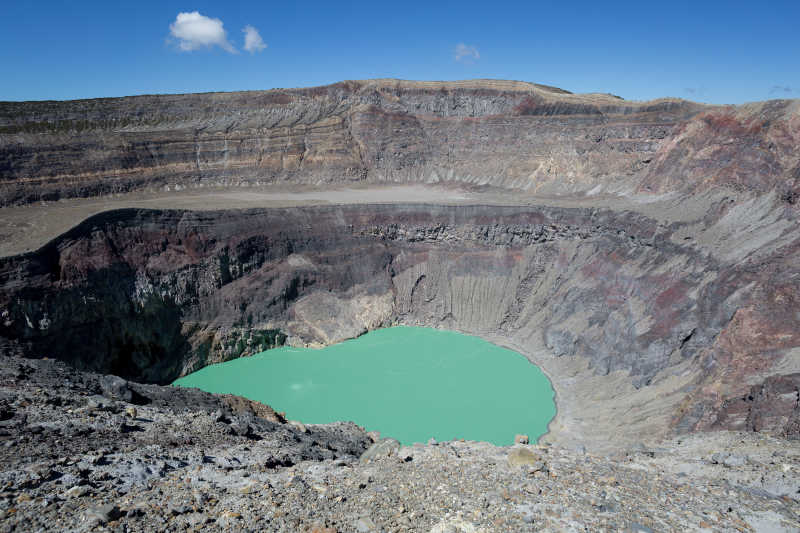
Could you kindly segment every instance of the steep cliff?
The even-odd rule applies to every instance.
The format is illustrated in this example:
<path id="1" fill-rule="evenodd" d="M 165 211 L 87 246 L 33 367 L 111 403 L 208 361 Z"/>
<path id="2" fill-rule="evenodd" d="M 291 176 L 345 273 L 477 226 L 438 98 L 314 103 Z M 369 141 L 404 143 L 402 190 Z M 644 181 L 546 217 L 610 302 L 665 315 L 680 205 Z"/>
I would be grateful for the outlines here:
<path id="1" fill-rule="evenodd" d="M 650 186 L 648 166 L 663 159 L 662 169 L 692 146 L 692 125 L 702 111 L 712 117 L 728 111 L 674 99 L 640 103 L 600 94 L 577 95 L 555 88 L 519 82 L 480 80 L 461 82 L 409 82 L 397 80 L 348 81 L 324 87 L 253 92 L 150 96 L 58 102 L 0 103 L 0 206 L 65 197 L 90 196 L 148 188 L 244 185 L 400 182 L 458 182 L 561 193 L 598 189 L 627 190 Z M 759 123 L 781 121 L 798 113 L 783 108 L 757 111 L 770 114 Z M 772 159 L 762 162 L 775 172 L 785 162 Z M 676 148 L 670 143 L 677 134 L 681 142 Z M 778 138 L 777 152 L 785 149 Z"/>
<path id="2" fill-rule="evenodd" d="M 64 102 L 0 103 L 0 207 L 10 218 L 0 228 L 0 241 L 18 240 L 31 227 L 41 236 L 67 232 L 34 252 L 0 259 L 0 349 L 5 353 L 61 358 L 80 368 L 161 384 L 207 364 L 284 344 L 328 344 L 397 322 L 450 328 L 481 336 L 519 351 L 546 370 L 557 392 L 559 413 L 547 438 L 599 447 L 712 428 L 769 431 L 792 439 L 798 436 L 797 376 L 800 371 L 800 224 L 800 102 L 783 100 L 735 106 L 709 106 L 673 99 L 634 103 L 603 93 L 579 95 L 551 87 L 506 81 L 422 82 L 371 80 L 345 82 L 323 87 L 255 92 L 149 96 Z M 198 196 L 203 211 L 125 209 L 100 213 L 69 229 L 87 214 L 125 204 L 125 197 L 89 207 L 60 201 L 64 220 L 31 202 L 143 190 L 160 191 L 161 206 L 175 207 L 176 190 L 197 187 L 327 190 L 349 184 L 363 187 L 396 182 L 459 186 L 473 194 L 458 206 L 422 204 L 352 205 L 216 211 L 213 194 Z M 21 250 L 40 246 L 33 237 Z"/>
<path id="3" fill-rule="evenodd" d="M 709 106 L 676 99 L 632 102 L 607 94 L 574 94 L 552 87 L 511 81 L 416 82 L 396 80 L 347 81 L 315 88 L 227 93 L 145 96 L 57 102 L 0 102 L 0 205 L 21 204 L 41 200 L 124 192 L 139 189 L 169 189 L 206 186 L 402 182 L 458 182 L 557 194 L 591 192 L 698 192 L 720 185 L 751 192 L 776 191 L 790 203 L 800 198 L 800 102 L 781 100 L 736 106 Z"/>
<path id="4" fill-rule="evenodd" d="M 701 229 L 687 223 L 662 224 L 642 215 L 613 210 L 484 206 L 370 205 L 207 212 L 123 210 L 96 215 L 36 252 L 0 260 L 0 340 L 4 351 L 64 359 L 78 367 L 161 384 L 209 363 L 259 351 L 280 343 L 329 344 L 393 322 L 443 327 L 480 335 L 519 350 L 548 373 L 557 392 L 559 413 L 549 438 L 601 446 L 725 424 L 730 401 L 770 376 L 797 373 L 800 317 L 796 282 L 800 245 L 796 228 L 785 230 L 751 255 L 730 257 L 683 237 L 691 229 L 698 242 L 727 228 L 724 217 Z M 761 416 L 758 428 L 796 436 L 796 404 L 780 417 Z"/>

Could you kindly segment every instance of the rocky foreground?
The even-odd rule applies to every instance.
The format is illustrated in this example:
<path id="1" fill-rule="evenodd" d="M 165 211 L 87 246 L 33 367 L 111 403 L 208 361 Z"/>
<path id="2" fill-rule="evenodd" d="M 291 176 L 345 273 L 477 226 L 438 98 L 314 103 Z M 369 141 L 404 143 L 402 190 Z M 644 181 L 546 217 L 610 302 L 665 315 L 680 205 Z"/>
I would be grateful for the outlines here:
<path id="1" fill-rule="evenodd" d="M 388 438 L 375 443 L 356 424 L 308 425 L 287 421 L 265 406 L 231 396 L 210 395 L 197 390 L 135 384 L 116 377 L 80 372 L 59 362 L 0 357 L 0 531 L 181 531 L 185 530 L 358 532 L 381 531 L 464 532 L 479 531 L 796 531 L 800 526 L 800 443 L 773 438 L 761 433 L 724 432 L 693 435 L 652 446 L 641 445 L 607 456 L 588 455 L 584 450 L 530 445 L 499 447 L 477 442 L 449 442 L 403 447 Z"/>

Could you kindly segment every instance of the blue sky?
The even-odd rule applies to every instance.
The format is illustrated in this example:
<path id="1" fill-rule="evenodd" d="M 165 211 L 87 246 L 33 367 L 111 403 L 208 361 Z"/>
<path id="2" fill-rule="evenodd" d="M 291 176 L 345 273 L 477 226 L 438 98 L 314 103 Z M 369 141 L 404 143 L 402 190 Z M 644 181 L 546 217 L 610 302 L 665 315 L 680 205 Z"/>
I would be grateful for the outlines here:
<path id="1" fill-rule="evenodd" d="M 485 2 L 343 1 L 308 2 L 96 1 L 7 2 L 0 2 L 0 100 L 66 99 L 137 94 L 246 90 L 319 85 L 342 80 L 381 77 L 433 80 L 480 78 L 513 79 L 554 85 L 576 92 L 609 92 L 634 100 L 673 96 L 715 103 L 736 103 L 774 98 L 800 98 L 800 1 L 746 2 L 733 1 L 607 2 Z M 250 51 L 245 50 L 245 26 L 251 28 Z"/>

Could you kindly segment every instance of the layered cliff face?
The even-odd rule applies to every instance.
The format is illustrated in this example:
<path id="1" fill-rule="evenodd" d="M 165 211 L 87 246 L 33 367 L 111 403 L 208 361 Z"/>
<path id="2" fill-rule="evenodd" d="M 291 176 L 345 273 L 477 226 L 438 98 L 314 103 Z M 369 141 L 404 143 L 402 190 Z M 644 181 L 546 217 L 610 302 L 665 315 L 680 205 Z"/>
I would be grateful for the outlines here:
<path id="1" fill-rule="evenodd" d="M 459 182 L 551 194 L 700 192 L 719 186 L 754 193 L 775 191 L 791 204 L 800 197 L 800 102 L 781 100 L 737 106 L 710 106 L 674 99 L 634 103 L 606 94 L 574 94 L 551 87 L 519 82 L 476 80 L 460 82 L 413 82 L 397 80 L 347 81 L 323 87 L 232 93 L 148 96 L 56 102 L 0 102 L 0 205 L 151 189 L 180 189 L 189 187 L 401 182 Z"/>
<path id="2" fill-rule="evenodd" d="M 603 189 L 628 190 L 647 185 L 648 166 L 660 156 L 668 163 L 685 152 L 691 140 L 663 155 L 674 134 L 686 136 L 687 126 L 700 112 L 717 113 L 698 104 L 672 99 L 637 104 L 608 95 L 575 95 L 559 89 L 526 83 L 483 80 L 467 82 L 427 83 L 390 80 L 343 82 L 325 87 L 258 92 L 134 97 L 63 102 L 0 103 L 0 205 L 18 204 L 47 199 L 104 194 L 149 188 L 237 185 L 401 182 L 461 182 L 557 193 Z M 783 110 L 770 110 L 771 116 L 782 116 Z"/>
<path id="3" fill-rule="evenodd" d="M 260 351 L 280 343 L 327 344 L 355 336 L 366 330 L 398 322 L 448 328 L 479 335 L 521 351 L 549 374 L 556 390 L 559 412 L 549 438 L 602 446 L 684 431 L 731 425 L 731 401 L 770 376 L 797 373 L 800 317 L 795 279 L 800 250 L 795 229 L 783 235 L 794 239 L 768 255 L 729 258 L 683 237 L 690 228 L 699 238 L 726 229 L 719 221 L 701 230 L 684 223 L 665 225 L 645 216 L 608 210 L 481 206 L 382 205 L 206 212 L 123 210 L 96 215 L 35 253 L 0 260 L 0 337 L 4 351 L 64 359 L 79 367 L 145 381 L 166 382 L 206 364 Z M 797 406 L 787 405 L 780 416 L 760 416 L 758 428 L 797 436 Z"/>

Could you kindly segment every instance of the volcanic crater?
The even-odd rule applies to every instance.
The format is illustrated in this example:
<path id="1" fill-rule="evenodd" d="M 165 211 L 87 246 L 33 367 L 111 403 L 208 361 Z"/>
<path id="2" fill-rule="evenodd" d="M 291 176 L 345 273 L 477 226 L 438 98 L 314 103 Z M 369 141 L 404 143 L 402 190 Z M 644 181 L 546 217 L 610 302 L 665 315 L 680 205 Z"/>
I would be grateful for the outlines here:
<path id="1" fill-rule="evenodd" d="M 675 99 L 633 103 L 605 93 L 577 95 L 548 86 L 506 81 L 425 82 L 368 79 L 306 89 L 50 102 L 0 103 L 0 187 L 2 250 L 0 261 L 0 349 L 5 355 L 60 359 L 81 370 L 120 376 L 133 382 L 164 384 L 209 364 L 248 355 L 283 344 L 314 346 L 331 344 L 392 324 L 422 325 L 466 332 L 518 351 L 546 372 L 555 390 L 558 412 L 542 442 L 606 452 L 636 443 L 719 429 L 765 432 L 785 439 L 800 439 L 800 203 L 800 101 L 780 100 L 736 106 L 712 106 Z"/>

